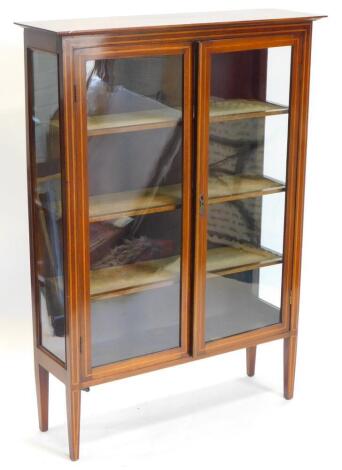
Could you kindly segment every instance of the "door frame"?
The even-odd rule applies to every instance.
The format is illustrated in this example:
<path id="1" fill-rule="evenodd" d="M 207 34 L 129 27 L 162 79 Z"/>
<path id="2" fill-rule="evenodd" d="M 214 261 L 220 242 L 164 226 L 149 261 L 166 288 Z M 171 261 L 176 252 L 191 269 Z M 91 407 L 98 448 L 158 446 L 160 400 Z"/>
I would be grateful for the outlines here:
<path id="1" fill-rule="evenodd" d="M 206 41 L 199 43 L 199 56 L 197 108 L 197 137 L 195 223 L 195 234 L 194 303 L 193 356 L 197 357 L 214 354 L 248 346 L 269 339 L 276 338 L 287 333 L 290 329 L 293 265 L 293 252 L 295 239 L 301 235 L 301 227 L 295 227 L 295 214 L 297 191 L 303 193 L 303 187 L 296 188 L 297 174 L 297 166 L 300 155 L 299 129 L 301 97 L 301 80 L 303 56 L 303 34 L 294 32 L 285 34 L 278 33 L 240 38 Z M 219 339 L 205 343 L 205 310 L 206 268 L 208 203 L 207 199 L 208 189 L 208 154 L 211 54 L 218 53 L 263 49 L 282 46 L 292 46 L 292 54 L 289 110 L 285 210 L 283 250 L 283 259 L 281 305 L 281 322 L 277 324 Z M 205 210 L 201 212 L 200 201 L 203 194 Z"/>
<path id="2" fill-rule="evenodd" d="M 74 48 L 73 53 L 73 72 L 75 84 L 75 119 L 76 123 L 75 154 L 75 172 L 78 183 L 78 190 L 75 196 L 78 209 L 78 238 L 79 242 L 78 253 L 78 308 L 80 339 L 80 376 L 82 382 L 102 382 L 129 375 L 151 368 L 161 367 L 171 362 L 189 357 L 190 337 L 190 300 L 191 266 L 192 200 L 191 188 L 192 174 L 193 96 L 193 64 L 192 44 L 188 42 L 171 44 L 154 44 L 148 43 L 124 46 L 120 45 L 113 45 L 82 48 Z M 87 60 L 161 56 L 183 54 L 183 177 L 182 194 L 183 198 L 182 213 L 182 251 L 180 293 L 180 347 L 149 354 L 93 368 L 91 362 L 91 353 L 92 349 L 91 334 L 89 239 L 89 221 L 88 212 L 89 208 L 88 183 L 87 127 L 86 70 L 85 64 Z"/>

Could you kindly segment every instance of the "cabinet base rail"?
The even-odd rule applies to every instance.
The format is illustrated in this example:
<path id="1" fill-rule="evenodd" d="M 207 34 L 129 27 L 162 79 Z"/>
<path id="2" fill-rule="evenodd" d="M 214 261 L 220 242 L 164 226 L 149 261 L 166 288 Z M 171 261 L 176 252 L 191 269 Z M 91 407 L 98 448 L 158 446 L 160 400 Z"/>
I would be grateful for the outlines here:
<path id="1" fill-rule="evenodd" d="M 80 434 L 81 398 L 81 391 L 89 392 L 91 386 L 153 370 L 184 363 L 203 358 L 213 355 L 213 353 L 195 356 L 188 356 L 172 362 L 155 365 L 153 368 L 149 367 L 145 369 L 138 370 L 119 376 L 104 376 L 100 379 L 82 381 L 71 385 L 68 379 L 67 369 L 60 365 L 45 352 L 41 348 L 36 348 L 35 363 L 35 372 L 39 427 L 42 432 L 46 432 L 48 428 L 49 388 L 49 374 L 51 373 L 66 384 L 66 402 L 69 448 L 70 460 L 79 460 Z M 284 379 L 283 384 L 284 394 L 284 398 L 288 400 L 293 398 L 296 360 L 297 333 L 293 331 L 287 332 L 274 337 L 264 339 L 260 342 L 246 346 L 236 346 L 228 350 L 239 349 L 246 349 L 246 372 L 249 377 L 253 377 L 255 373 L 255 369 L 257 345 L 277 339 L 282 339 L 284 342 L 283 359 Z M 64 374 L 59 371 L 59 367 L 64 370 Z"/>

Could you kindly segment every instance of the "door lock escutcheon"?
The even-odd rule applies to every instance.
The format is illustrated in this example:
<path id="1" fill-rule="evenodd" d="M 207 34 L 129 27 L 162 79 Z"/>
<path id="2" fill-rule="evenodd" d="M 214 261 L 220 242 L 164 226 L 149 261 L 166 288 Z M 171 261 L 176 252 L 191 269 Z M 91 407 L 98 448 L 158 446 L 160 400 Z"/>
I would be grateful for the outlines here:
<path id="1" fill-rule="evenodd" d="M 200 215 L 204 215 L 205 213 L 205 201 L 204 196 L 205 195 L 201 194 L 199 200 L 199 205 Z"/>

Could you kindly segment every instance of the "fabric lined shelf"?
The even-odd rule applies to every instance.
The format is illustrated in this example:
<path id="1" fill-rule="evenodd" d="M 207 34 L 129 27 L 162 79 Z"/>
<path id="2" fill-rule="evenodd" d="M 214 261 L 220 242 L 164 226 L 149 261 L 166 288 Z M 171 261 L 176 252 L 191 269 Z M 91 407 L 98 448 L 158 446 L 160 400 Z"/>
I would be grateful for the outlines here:
<path id="1" fill-rule="evenodd" d="M 180 260 L 179 256 L 178 256 L 140 262 L 133 264 L 115 266 L 91 271 L 90 274 L 90 295 L 92 300 L 101 300 L 142 291 L 151 288 L 157 288 L 172 284 L 179 280 L 180 266 Z M 236 272 L 240 272 L 281 263 L 282 259 L 280 254 L 260 248 L 261 249 L 243 245 L 244 246 L 232 247 L 231 246 L 209 249 L 207 256 L 207 273 L 208 277 L 231 274 Z"/>
<path id="2" fill-rule="evenodd" d="M 182 119 L 182 112 L 178 109 L 167 107 L 164 108 L 124 113 L 110 114 L 91 116 L 88 117 L 88 137 L 118 133 L 141 131 L 152 129 L 172 127 L 177 125 Z M 255 118 L 287 113 L 289 108 L 278 104 L 256 100 L 238 99 L 219 100 L 214 98 L 210 105 L 210 122 L 218 122 L 223 121 Z M 52 120 L 50 124 L 54 127 L 59 127 L 59 120 Z"/>
<path id="3" fill-rule="evenodd" d="M 107 220 L 125 216 L 134 216 L 171 211 L 176 209 L 181 206 L 181 184 L 176 185 L 169 185 L 158 188 L 147 188 L 144 190 L 113 193 L 95 196 L 90 197 L 89 210 L 89 214 L 90 222 L 95 222 Z M 209 177 L 208 190 L 209 200 L 209 204 L 219 203 L 280 192 L 285 190 L 284 184 L 269 178 L 258 176 L 227 175 L 223 174 L 215 177 Z"/>
<path id="4" fill-rule="evenodd" d="M 140 111 L 127 113 L 110 114 L 106 115 L 92 116 L 88 117 L 88 136 L 104 135 L 108 134 L 130 132 L 160 128 L 166 128 L 175 126 L 179 122 L 181 121 L 182 115 L 180 111 L 170 108 L 160 108 L 162 109 Z"/>
<path id="5" fill-rule="evenodd" d="M 139 190 L 109 193 L 89 197 L 89 222 L 92 223 L 109 220 L 113 220 L 122 217 L 145 215 L 172 211 L 181 206 L 181 185 L 171 185 L 158 188 L 152 187 Z M 59 200 L 56 204 L 57 217 L 61 217 L 61 204 Z"/>
<path id="6" fill-rule="evenodd" d="M 147 188 L 143 190 L 121 192 L 119 193 L 112 193 L 94 196 L 90 197 L 89 208 L 89 219 L 91 223 L 100 221 L 111 220 L 115 218 L 129 216 L 134 216 L 172 211 L 179 207 L 181 202 L 181 187 L 177 184 L 179 196 L 175 196 L 173 187 L 166 186 L 163 188 Z M 172 188 L 169 193 L 167 188 Z"/>

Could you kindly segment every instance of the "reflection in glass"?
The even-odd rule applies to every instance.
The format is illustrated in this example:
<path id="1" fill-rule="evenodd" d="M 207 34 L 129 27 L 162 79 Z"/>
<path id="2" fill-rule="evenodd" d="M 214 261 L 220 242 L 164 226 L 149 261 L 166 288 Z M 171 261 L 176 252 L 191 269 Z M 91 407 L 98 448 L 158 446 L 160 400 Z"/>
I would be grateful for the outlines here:
<path id="1" fill-rule="evenodd" d="M 274 192 L 284 188 L 286 173 L 287 135 L 291 56 L 291 46 L 238 52 L 214 54 L 212 58 L 212 71 L 210 109 L 209 148 L 209 197 L 225 196 L 234 193 L 242 193 L 258 191 Z"/>
<path id="2" fill-rule="evenodd" d="M 182 56 L 156 56 L 92 61 L 87 62 L 88 146 L 90 258 L 91 269 L 90 290 L 92 305 L 92 321 L 93 367 L 171 348 L 180 347 L 180 275 L 182 208 Z"/>
<path id="3" fill-rule="evenodd" d="M 210 341 L 272 325 L 280 322 L 281 318 L 280 314 L 281 282 L 282 264 L 262 268 L 224 276 L 212 277 L 207 280 L 206 299 L 207 310 L 205 340 Z"/>
<path id="4" fill-rule="evenodd" d="M 124 295 L 92 303 L 92 363 L 94 367 L 144 355 L 155 352 L 173 348 L 179 346 L 179 337 L 180 333 L 179 324 L 179 282 L 166 287 L 142 291 L 137 293 Z"/>
<path id="5" fill-rule="evenodd" d="M 61 170 L 59 132 L 58 66 L 57 55 L 45 52 L 31 51 L 32 72 L 32 93 L 33 101 L 31 118 L 33 122 L 34 139 L 35 175 L 35 217 L 34 228 L 37 241 L 36 263 L 38 274 L 40 316 L 41 344 L 61 360 L 65 361 L 65 318 L 62 226 L 61 183 L 60 174 Z"/>

